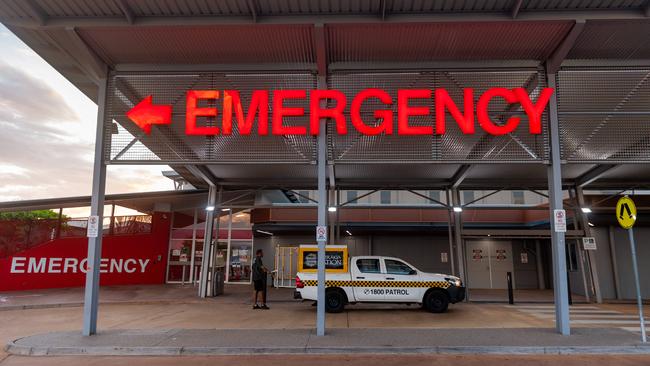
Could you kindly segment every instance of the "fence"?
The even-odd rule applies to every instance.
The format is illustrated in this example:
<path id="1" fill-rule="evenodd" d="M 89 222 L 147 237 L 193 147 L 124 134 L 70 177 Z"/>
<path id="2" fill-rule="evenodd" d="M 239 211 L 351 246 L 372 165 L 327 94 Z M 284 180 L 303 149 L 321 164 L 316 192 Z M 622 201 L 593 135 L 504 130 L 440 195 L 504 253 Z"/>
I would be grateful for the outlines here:
<path id="1" fill-rule="evenodd" d="M 54 239 L 65 238 L 84 237 L 86 234 L 87 218 L 63 218 L 61 219 L 20 219 L 0 220 L 0 258 L 11 256 L 19 252 L 30 249 Z M 103 235 L 123 235 L 152 233 L 152 215 L 136 215 L 134 216 L 119 216 L 106 218 L 103 228 Z"/>

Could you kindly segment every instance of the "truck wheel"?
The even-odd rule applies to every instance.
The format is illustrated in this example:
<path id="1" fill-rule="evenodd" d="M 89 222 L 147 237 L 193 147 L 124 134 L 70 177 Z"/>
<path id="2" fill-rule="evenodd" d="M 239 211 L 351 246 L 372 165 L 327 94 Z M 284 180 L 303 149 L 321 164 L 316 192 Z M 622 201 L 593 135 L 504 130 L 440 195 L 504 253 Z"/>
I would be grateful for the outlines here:
<path id="1" fill-rule="evenodd" d="M 448 307 L 449 303 L 449 299 L 448 295 L 444 292 L 440 290 L 432 290 L 427 292 L 424 298 L 423 303 L 424 308 L 428 311 L 434 313 L 442 313 L 446 311 Z"/>
<path id="2" fill-rule="evenodd" d="M 328 289 L 326 292 L 325 306 L 325 310 L 329 313 L 339 313 L 343 311 L 345 306 L 346 298 L 345 294 L 341 290 L 337 289 Z"/>

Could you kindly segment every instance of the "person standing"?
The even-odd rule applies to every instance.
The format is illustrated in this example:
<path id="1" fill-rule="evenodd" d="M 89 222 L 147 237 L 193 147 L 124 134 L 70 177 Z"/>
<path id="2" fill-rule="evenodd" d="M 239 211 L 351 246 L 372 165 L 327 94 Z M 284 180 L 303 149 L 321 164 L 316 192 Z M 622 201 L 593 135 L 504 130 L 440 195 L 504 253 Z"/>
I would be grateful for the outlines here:
<path id="1" fill-rule="evenodd" d="M 260 248 L 256 252 L 256 256 L 254 262 L 252 266 L 252 276 L 254 288 L 253 303 L 253 309 L 263 309 L 268 310 L 269 308 L 266 303 L 266 279 L 268 271 L 266 267 L 264 266 L 262 260 L 263 256 L 263 252 Z M 258 302 L 258 296 L 261 294 L 262 300 L 262 305 L 260 306 Z"/>

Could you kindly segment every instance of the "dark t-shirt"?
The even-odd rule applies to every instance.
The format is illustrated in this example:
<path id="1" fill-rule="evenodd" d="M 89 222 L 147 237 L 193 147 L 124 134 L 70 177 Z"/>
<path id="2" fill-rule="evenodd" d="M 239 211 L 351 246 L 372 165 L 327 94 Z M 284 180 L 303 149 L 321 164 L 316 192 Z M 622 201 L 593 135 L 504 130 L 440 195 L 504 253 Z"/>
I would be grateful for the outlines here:
<path id="1" fill-rule="evenodd" d="M 264 265 L 263 265 L 261 257 L 256 257 L 254 262 L 252 266 L 252 278 L 254 281 L 259 280 L 263 280 L 265 272 L 264 271 Z"/>

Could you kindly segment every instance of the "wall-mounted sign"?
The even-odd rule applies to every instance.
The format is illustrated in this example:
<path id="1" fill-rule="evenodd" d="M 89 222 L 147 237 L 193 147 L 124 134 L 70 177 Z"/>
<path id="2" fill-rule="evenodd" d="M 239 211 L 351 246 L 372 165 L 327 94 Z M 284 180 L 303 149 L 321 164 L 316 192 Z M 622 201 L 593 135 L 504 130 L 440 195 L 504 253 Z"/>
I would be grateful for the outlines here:
<path id="1" fill-rule="evenodd" d="M 448 263 L 448 253 L 446 252 L 441 252 L 441 263 Z"/>
<path id="2" fill-rule="evenodd" d="M 80 273 L 87 273 L 89 269 L 87 257 L 82 259 L 71 257 L 13 257 L 11 263 L 10 274 L 57 274 Z M 151 263 L 151 259 L 135 258 L 101 258 L 100 263 L 100 273 L 145 273 L 149 264 Z"/>
<path id="3" fill-rule="evenodd" d="M 523 264 L 527 264 L 528 262 L 528 253 L 524 252 L 523 251 L 520 255 L 521 263 Z"/>
<path id="4" fill-rule="evenodd" d="M 567 230 L 567 225 L 566 214 L 565 210 L 561 209 L 555 209 L 553 214 L 554 218 L 554 228 L 555 232 L 566 232 Z"/>
<path id="5" fill-rule="evenodd" d="M 507 259 L 506 252 L 506 250 L 504 249 L 496 249 L 496 260 L 499 261 L 503 261 Z"/>
<path id="6" fill-rule="evenodd" d="M 475 262 L 476 261 L 482 260 L 483 256 L 482 255 L 482 249 L 473 249 L 472 254 L 472 258 Z"/>
<path id="7" fill-rule="evenodd" d="M 594 237 L 583 237 L 582 239 L 583 245 L 583 249 L 586 250 L 597 250 L 597 247 L 596 242 Z"/>
<path id="8" fill-rule="evenodd" d="M 325 266 L 327 272 L 347 272 L 348 268 L 348 250 L 347 246 L 341 245 L 331 245 L 326 247 Z M 301 245 L 299 249 L 298 260 L 298 272 L 313 272 L 317 271 L 318 259 L 318 246 L 313 246 Z"/>
<path id="9" fill-rule="evenodd" d="M 338 90 L 253 90 L 246 113 L 238 90 L 190 90 L 186 92 L 185 117 L 185 131 L 187 135 L 230 135 L 234 132 L 233 124 L 237 124 L 237 130 L 240 135 L 250 135 L 257 121 L 257 135 L 269 135 L 269 118 L 271 135 L 318 135 L 320 131 L 320 119 L 325 118 L 333 120 L 338 134 L 343 135 L 348 133 L 348 114 L 353 128 L 363 135 L 395 134 L 400 135 L 441 135 L 446 133 L 446 113 L 450 115 L 464 134 L 475 134 L 477 120 L 480 128 L 490 135 L 503 135 L 513 132 L 521 122 L 521 117 L 512 115 L 503 123 L 498 123 L 491 118 L 488 108 L 492 101 L 503 100 L 507 103 L 520 105 L 527 117 L 529 134 L 542 134 L 542 115 L 553 92 L 553 88 L 543 88 L 536 101 L 531 100 L 528 92 L 523 88 L 506 89 L 497 87 L 488 89 L 478 96 L 472 88 L 463 89 L 463 104 L 458 106 L 445 89 L 400 89 L 394 96 L 382 89 L 365 89 L 353 96 L 348 96 Z M 127 112 L 126 116 L 146 133 L 150 133 L 153 125 L 167 125 L 172 123 L 173 105 L 155 105 L 151 94 Z M 384 107 L 374 110 L 374 121 L 363 120 L 361 116 L 362 106 L 369 100 L 380 102 Z M 309 127 L 285 125 L 287 118 L 309 116 Z M 431 119 L 431 125 L 423 126 L 409 125 L 409 117 L 424 116 Z M 217 120 L 217 125 L 207 125 L 201 120 Z M 309 110 L 294 105 L 309 102 Z M 330 101 L 327 108 L 321 105 L 322 100 Z M 429 106 L 432 101 L 435 106 L 433 112 Z M 221 98 L 220 109 L 216 106 Z M 221 114 L 221 123 L 216 119 Z"/>

